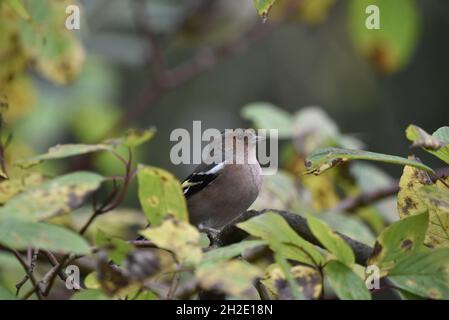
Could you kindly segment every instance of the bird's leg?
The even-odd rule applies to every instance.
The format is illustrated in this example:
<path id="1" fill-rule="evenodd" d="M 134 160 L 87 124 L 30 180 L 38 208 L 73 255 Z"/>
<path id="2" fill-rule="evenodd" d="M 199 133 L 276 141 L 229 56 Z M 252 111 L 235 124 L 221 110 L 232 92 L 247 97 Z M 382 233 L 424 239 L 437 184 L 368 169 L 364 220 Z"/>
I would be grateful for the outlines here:
<path id="1" fill-rule="evenodd" d="M 199 224 L 198 227 L 199 231 L 202 232 L 206 233 L 212 245 L 213 243 L 214 245 L 217 235 L 219 234 L 220 230 L 207 226 L 203 224 Z"/>

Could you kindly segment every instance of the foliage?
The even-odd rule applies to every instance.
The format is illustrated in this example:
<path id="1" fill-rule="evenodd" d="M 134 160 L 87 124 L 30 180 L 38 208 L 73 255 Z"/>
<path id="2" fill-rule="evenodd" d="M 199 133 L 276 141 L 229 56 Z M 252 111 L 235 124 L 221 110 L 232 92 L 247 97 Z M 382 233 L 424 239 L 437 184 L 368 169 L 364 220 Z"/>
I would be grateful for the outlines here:
<path id="1" fill-rule="evenodd" d="M 264 177 L 260 195 L 251 208 L 261 211 L 221 230 L 210 230 L 191 224 L 185 197 L 179 179 L 166 169 L 141 162 L 142 146 L 155 138 L 156 128 L 130 129 L 120 136 L 119 131 L 130 125 L 133 111 L 142 111 L 163 92 L 178 87 L 198 72 L 207 70 L 226 54 L 244 47 L 240 38 L 235 44 L 201 51 L 205 55 L 171 70 L 152 68 L 151 81 L 154 86 L 136 100 L 143 105 L 127 110 L 114 105 L 114 76 L 102 61 L 86 55 L 77 33 L 64 29 L 65 7 L 70 1 L 48 0 L 0 0 L 0 58 L 7 60 L 0 68 L 0 299 L 48 298 L 64 289 L 64 269 L 69 265 L 82 266 L 82 290 L 66 294 L 73 299 L 126 299 L 139 300 L 197 298 L 204 293 L 219 293 L 230 299 L 258 299 L 267 294 L 272 299 L 371 299 L 375 291 L 366 287 L 364 266 L 374 265 L 400 295 L 449 300 L 449 180 L 414 156 L 390 155 L 363 150 L 365 145 L 352 135 L 342 133 L 335 122 L 320 107 L 307 107 L 291 113 L 269 102 L 254 102 L 243 107 L 240 115 L 258 129 L 276 129 L 281 140 L 281 167 L 275 175 Z M 382 29 L 367 33 L 361 13 L 369 2 L 361 0 L 351 0 L 347 6 L 349 31 L 355 47 L 383 73 L 391 73 L 404 67 L 413 53 L 419 32 L 419 15 L 412 0 L 374 1 L 386 15 Z M 312 24 L 324 23 L 336 0 L 306 0 L 291 8 L 293 1 L 255 0 L 254 5 L 262 20 L 273 19 L 273 24 L 296 20 Z M 406 131 L 413 152 L 421 149 L 449 165 L 449 127 L 443 127 L 430 134 L 416 125 L 410 125 Z M 29 70 L 58 87 L 70 85 L 70 97 L 44 94 L 38 98 L 43 84 L 30 75 Z M 379 162 L 403 167 L 397 198 L 390 189 L 395 180 L 377 166 Z M 151 58 L 164 65 L 163 48 L 158 48 L 152 30 L 143 28 L 151 43 Z M 221 243 L 228 227 L 239 240 Z M 161 152 L 149 144 L 144 146 L 147 154 Z M 11 281 L 26 275 L 23 283 Z M 26 282 L 28 293 L 20 289 Z M 388 195 L 390 202 L 379 203 Z"/>

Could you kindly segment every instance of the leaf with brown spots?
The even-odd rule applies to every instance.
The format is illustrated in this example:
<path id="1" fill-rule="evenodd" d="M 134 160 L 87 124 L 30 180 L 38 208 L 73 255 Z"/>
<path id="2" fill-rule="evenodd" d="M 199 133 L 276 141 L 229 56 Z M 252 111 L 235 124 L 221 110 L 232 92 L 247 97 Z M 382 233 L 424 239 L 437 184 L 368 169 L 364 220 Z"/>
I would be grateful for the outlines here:
<path id="1" fill-rule="evenodd" d="M 419 147 L 439 158 L 443 161 L 449 164 L 449 127 L 441 127 L 435 132 L 431 135 L 419 127 L 414 125 L 410 125 L 406 131 L 406 135 L 409 140 L 413 142 L 412 146 Z"/>
<path id="2" fill-rule="evenodd" d="M 39 155 L 26 159 L 17 161 L 15 164 L 23 168 L 29 168 L 47 160 L 61 159 L 101 151 L 110 150 L 113 148 L 109 145 L 105 144 L 92 145 L 84 144 L 65 144 L 63 145 L 57 145 L 49 149 L 47 153 Z"/>
<path id="3" fill-rule="evenodd" d="M 447 189 L 441 181 L 433 183 L 427 173 L 418 169 L 406 166 L 400 180 L 400 190 L 398 194 L 398 211 L 401 218 L 421 213 L 427 211 L 429 215 L 429 225 L 424 243 L 433 247 L 449 246 L 449 212 L 445 205 L 449 203 L 442 201 L 439 198 Z"/>
<path id="4" fill-rule="evenodd" d="M 165 217 L 169 215 L 183 221 L 188 221 L 188 217 L 186 201 L 182 189 L 180 182 L 170 173 L 162 169 L 154 167 L 140 165 L 138 169 L 138 192 L 140 203 L 147 218 L 153 227 L 161 224 Z"/>
<path id="5" fill-rule="evenodd" d="M 171 217 L 168 217 L 159 227 L 154 227 L 141 231 L 140 234 L 152 241 L 159 247 L 173 252 L 179 264 L 198 264 L 202 258 L 202 252 L 200 242 L 200 234 L 196 228 L 184 221 L 181 221 Z"/>
<path id="6" fill-rule="evenodd" d="M 262 18 L 265 21 L 271 8 L 274 4 L 277 1 L 275 0 L 254 0 L 254 2 L 256 9 L 258 13 Z"/>
<path id="7" fill-rule="evenodd" d="M 262 271 L 258 268 L 244 261 L 232 260 L 218 263 L 208 263 L 200 266 L 195 273 L 199 283 L 200 287 L 207 290 L 211 290 L 224 293 L 232 297 L 243 299 L 253 299 L 257 298 L 257 293 L 254 288 L 254 283 L 257 278 L 262 276 Z"/>
<path id="8" fill-rule="evenodd" d="M 429 236 L 430 244 L 434 246 L 449 246 L 449 191 L 445 185 L 441 181 L 437 181 L 433 186 L 425 186 L 419 189 L 418 193 L 433 214 L 430 217 Z"/>
<path id="9" fill-rule="evenodd" d="M 130 129 L 121 137 L 104 141 L 104 144 L 109 144 L 115 146 L 119 145 L 123 145 L 127 147 L 134 148 L 139 146 L 147 142 L 153 138 L 157 130 L 153 127 L 145 129 Z"/>
<path id="10" fill-rule="evenodd" d="M 309 300 L 318 299 L 320 296 L 323 288 L 322 285 L 322 279 L 320 274 L 315 268 L 299 265 L 291 268 L 291 273 L 297 283 L 297 285 L 301 292 L 304 299 Z M 267 273 L 261 282 L 265 285 L 273 297 L 282 300 L 292 300 L 293 298 L 292 292 L 285 275 L 284 274 L 279 266 L 275 264 L 271 266 L 267 269 Z"/>
<path id="11" fill-rule="evenodd" d="M 393 282 L 394 286 L 422 297 L 433 299 L 449 299 L 449 248 L 439 248 L 431 250 L 428 249 L 408 256 L 404 259 L 398 262 L 395 267 L 388 272 L 388 279 Z"/>
<path id="12" fill-rule="evenodd" d="M 368 264 L 373 265 L 377 265 L 381 270 L 383 274 L 396 265 L 398 261 L 422 248 L 425 235 L 427 230 L 429 217 L 427 212 L 411 216 L 398 221 L 392 224 L 383 231 L 379 236 L 376 241 L 374 249 L 368 261 Z"/>
<path id="13" fill-rule="evenodd" d="M 7 202 L 4 206 L 0 208 L 0 217 L 6 216 L 35 221 L 48 219 L 57 215 L 69 212 L 83 204 L 86 197 L 99 188 L 104 178 L 98 174 L 80 171 L 61 176 L 29 189 L 24 192 L 19 194 Z"/>

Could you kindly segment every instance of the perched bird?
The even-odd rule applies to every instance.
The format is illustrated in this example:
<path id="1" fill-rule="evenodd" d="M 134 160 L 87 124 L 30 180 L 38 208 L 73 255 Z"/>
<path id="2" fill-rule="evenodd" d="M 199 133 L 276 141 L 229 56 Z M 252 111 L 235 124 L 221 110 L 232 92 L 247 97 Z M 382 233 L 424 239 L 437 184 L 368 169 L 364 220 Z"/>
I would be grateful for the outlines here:
<path id="1" fill-rule="evenodd" d="M 191 223 L 201 228 L 219 229 L 249 208 L 258 196 L 262 180 L 261 169 L 256 156 L 256 146 L 258 141 L 262 139 L 251 130 L 236 129 L 226 131 L 222 133 L 220 141 L 214 141 L 208 146 L 213 152 L 185 180 L 182 185 L 188 208 Z"/>

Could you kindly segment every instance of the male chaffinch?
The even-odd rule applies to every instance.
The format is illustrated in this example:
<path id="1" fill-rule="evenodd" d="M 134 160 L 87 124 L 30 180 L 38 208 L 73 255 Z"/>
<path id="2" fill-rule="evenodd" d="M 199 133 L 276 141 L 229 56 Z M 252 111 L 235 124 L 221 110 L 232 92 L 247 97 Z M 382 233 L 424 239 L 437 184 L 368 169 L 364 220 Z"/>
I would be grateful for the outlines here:
<path id="1" fill-rule="evenodd" d="M 191 223 L 204 228 L 219 229 L 249 208 L 258 196 L 262 180 L 261 169 L 256 156 L 256 146 L 261 137 L 256 135 L 253 130 L 236 129 L 234 130 L 226 130 L 222 133 L 220 141 L 214 141 L 207 146 L 212 149 L 212 154 L 189 175 L 182 184 L 187 203 Z"/>

